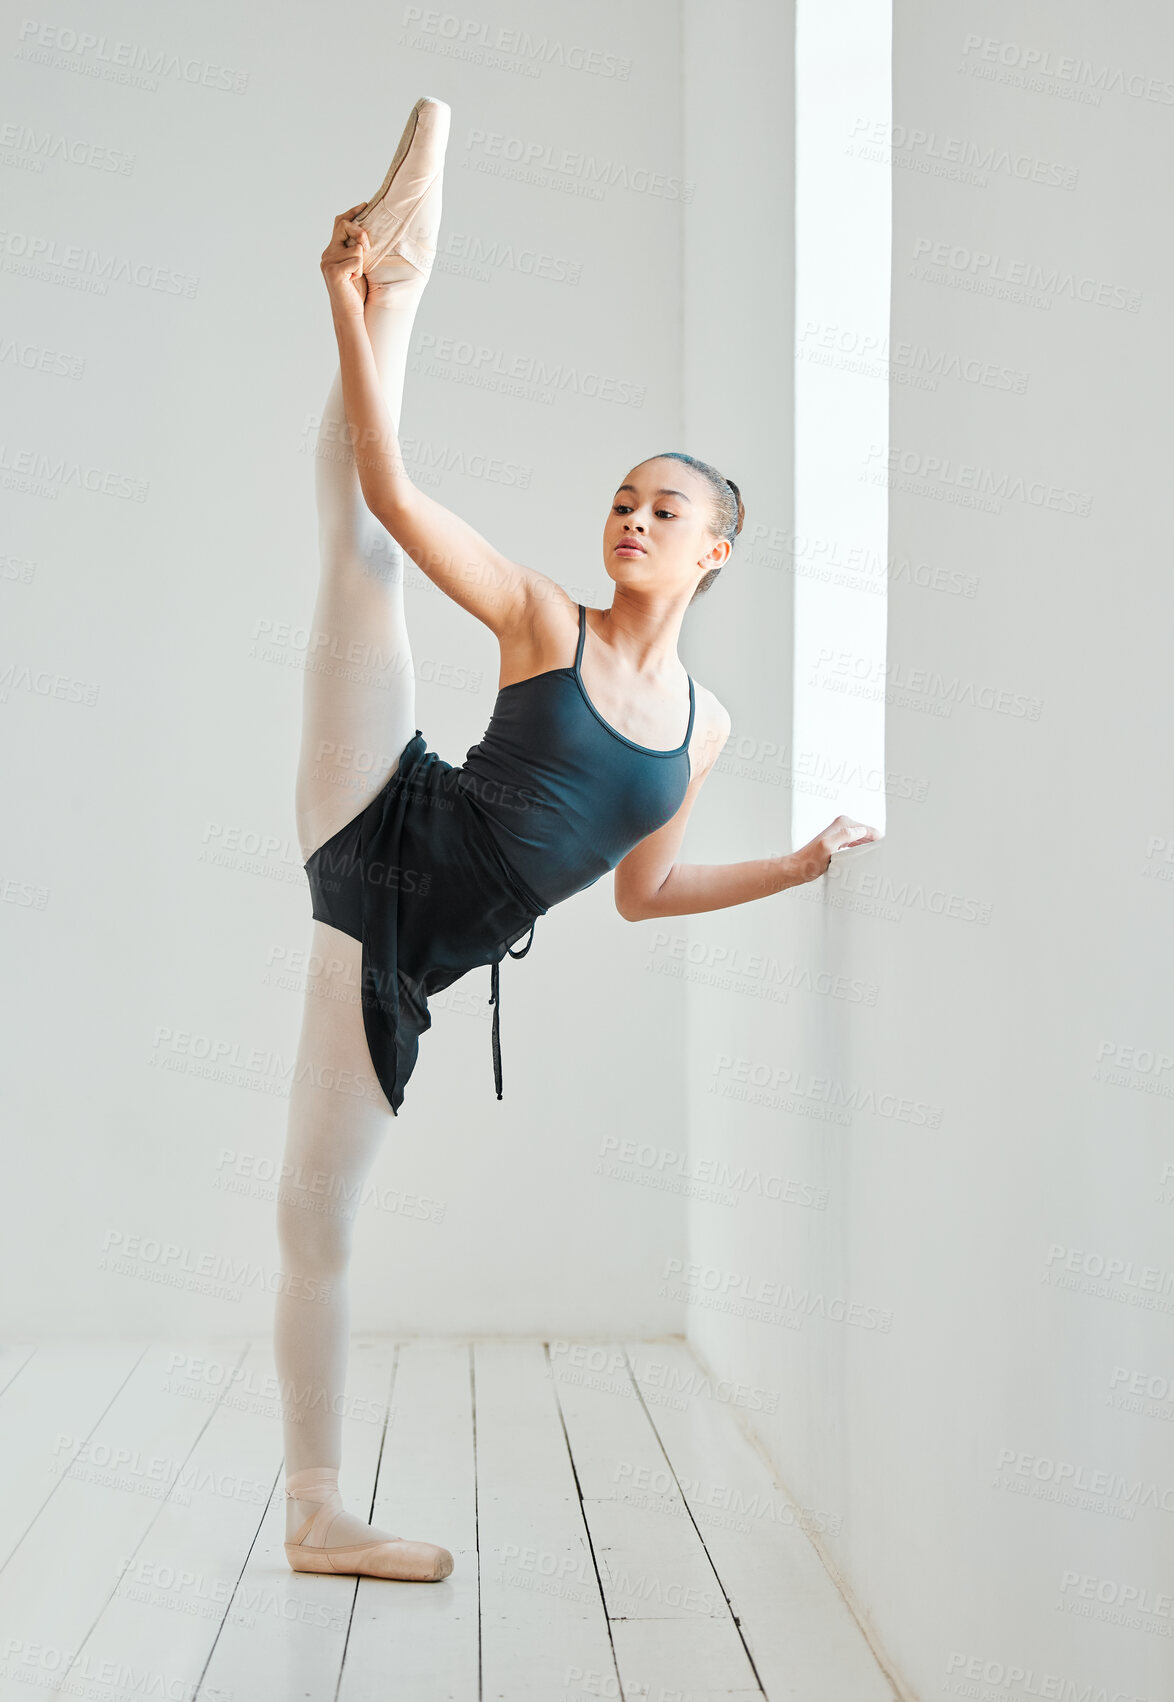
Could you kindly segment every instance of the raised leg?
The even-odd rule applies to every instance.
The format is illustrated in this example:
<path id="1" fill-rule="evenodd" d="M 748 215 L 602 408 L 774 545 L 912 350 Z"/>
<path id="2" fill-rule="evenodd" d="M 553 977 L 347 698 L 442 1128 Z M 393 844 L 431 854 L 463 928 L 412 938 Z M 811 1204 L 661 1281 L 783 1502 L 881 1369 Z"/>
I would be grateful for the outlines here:
<path id="1" fill-rule="evenodd" d="M 357 813 L 384 786 L 415 729 L 415 688 L 413 660 L 404 611 L 402 550 L 364 505 L 343 409 L 341 379 L 337 371 L 321 417 L 316 447 L 315 480 L 321 565 L 303 688 L 303 728 L 295 797 L 297 829 L 304 859 Z M 411 331 L 426 279 L 404 261 L 393 259 L 377 270 L 378 282 L 369 282 L 364 318 L 397 434 Z"/>

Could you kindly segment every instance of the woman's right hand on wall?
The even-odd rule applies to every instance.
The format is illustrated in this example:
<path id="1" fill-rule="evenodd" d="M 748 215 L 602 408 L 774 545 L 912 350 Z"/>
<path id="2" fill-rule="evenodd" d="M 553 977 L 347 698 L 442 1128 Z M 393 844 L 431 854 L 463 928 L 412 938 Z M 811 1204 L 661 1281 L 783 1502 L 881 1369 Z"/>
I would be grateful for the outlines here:
<path id="1" fill-rule="evenodd" d="M 363 269 L 370 239 L 366 231 L 354 221 L 354 217 L 367 203 L 363 202 L 336 216 L 331 238 L 321 257 L 320 265 L 333 306 L 342 310 L 362 312 L 366 291 Z"/>
<path id="2" fill-rule="evenodd" d="M 792 862 L 802 884 L 818 878 L 827 872 L 834 853 L 850 846 L 879 840 L 883 837 L 877 829 L 841 815 L 804 847 L 792 854 Z"/>

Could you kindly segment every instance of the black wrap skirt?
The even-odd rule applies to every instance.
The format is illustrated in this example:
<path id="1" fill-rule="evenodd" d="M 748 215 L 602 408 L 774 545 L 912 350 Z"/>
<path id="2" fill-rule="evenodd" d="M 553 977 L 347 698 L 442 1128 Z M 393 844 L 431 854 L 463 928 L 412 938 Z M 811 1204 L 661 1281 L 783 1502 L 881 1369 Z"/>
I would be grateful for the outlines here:
<path id="1" fill-rule="evenodd" d="M 531 941 L 520 951 L 512 950 L 547 910 L 506 863 L 468 792 L 460 789 L 461 772 L 430 749 L 418 728 L 384 787 L 361 812 L 317 849 L 305 864 L 315 917 L 362 942 L 361 1000 L 365 1031 L 374 1072 L 394 1113 L 398 1114 L 417 1055 L 420 1035 L 432 1025 L 427 999 L 476 967 L 491 966 L 492 1048 L 496 1097 L 502 1098 L 498 964 L 505 955 L 524 956 Z"/>

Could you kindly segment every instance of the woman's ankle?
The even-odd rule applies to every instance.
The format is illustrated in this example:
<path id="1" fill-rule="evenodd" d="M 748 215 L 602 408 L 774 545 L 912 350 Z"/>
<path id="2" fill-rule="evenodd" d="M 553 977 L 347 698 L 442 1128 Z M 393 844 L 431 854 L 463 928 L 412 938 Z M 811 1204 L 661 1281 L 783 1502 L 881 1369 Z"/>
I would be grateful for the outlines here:
<path id="1" fill-rule="evenodd" d="M 392 255 L 377 265 L 365 278 L 367 289 L 364 311 L 403 304 L 421 294 L 428 281 L 428 275 L 400 255 Z"/>
<path id="2" fill-rule="evenodd" d="M 285 1492 L 288 1497 L 301 1498 L 311 1498 L 318 1491 L 324 1495 L 337 1489 L 339 1467 L 330 1465 L 314 1465 L 285 1472 Z"/>

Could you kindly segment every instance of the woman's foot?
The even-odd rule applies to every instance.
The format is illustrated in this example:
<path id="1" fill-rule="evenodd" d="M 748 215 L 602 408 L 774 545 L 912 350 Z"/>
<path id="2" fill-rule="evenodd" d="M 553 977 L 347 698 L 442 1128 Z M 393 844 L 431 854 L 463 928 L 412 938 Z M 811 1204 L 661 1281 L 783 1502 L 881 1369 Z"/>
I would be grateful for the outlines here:
<path id="1" fill-rule="evenodd" d="M 370 289 L 404 278 L 404 261 L 425 278 L 429 277 L 436 255 L 441 213 L 443 168 L 452 112 L 447 104 L 432 97 L 421 97 L 413 108 L 382 185 L 354 220 L 368 233 L 370 247 L 363 269 Z"/>
<path id="2" fill-rule="evenodd" d="M 440 1581 L 454 1569 L 452 1553 L 437 1545 L 398 1538 L 373 1527 L 345 1510 L 337 1486 L 338 1473 L 336 1468 L 310 1467 L 286 1477 L 287 1518 L 285 1556 L 294 1571 L 369 1576 L 408 1581 Z"/>

